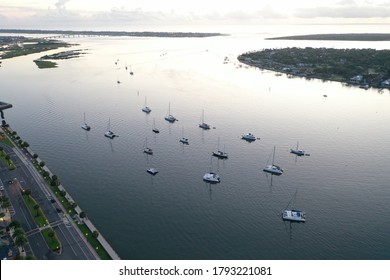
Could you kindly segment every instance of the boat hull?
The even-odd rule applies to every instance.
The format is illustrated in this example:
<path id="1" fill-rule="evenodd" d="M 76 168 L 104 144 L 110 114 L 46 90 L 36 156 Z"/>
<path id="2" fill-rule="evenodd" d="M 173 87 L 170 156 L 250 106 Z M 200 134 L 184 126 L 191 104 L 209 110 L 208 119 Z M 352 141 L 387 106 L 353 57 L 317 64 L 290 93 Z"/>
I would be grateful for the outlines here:
<path id="1" fill-rule="evenodd" d="M 306 213 L 302 211 L 298 210 L 285 210 L 284 212 L 283 210 L 282 216 L 283 220 L 297 222 L 305 222 L 306 220 Z"/>
<path id="2" fill-rule="evenodd" d="M 273 165 L 268 165 L 262 170 L 265 172 L 270 173 L 274 175 L 278 175 L 278 176 L 283 174 L 283 169 L 277 166 Z"/>

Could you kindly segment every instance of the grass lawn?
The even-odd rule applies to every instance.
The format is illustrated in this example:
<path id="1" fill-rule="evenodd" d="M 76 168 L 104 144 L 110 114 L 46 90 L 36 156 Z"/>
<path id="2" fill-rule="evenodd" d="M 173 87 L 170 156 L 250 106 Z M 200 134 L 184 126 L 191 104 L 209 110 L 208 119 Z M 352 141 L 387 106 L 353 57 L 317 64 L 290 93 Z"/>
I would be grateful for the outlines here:
<path id="1" fill-rule="evenodd" d="M 15 147 L 13 143 L 6 137 L 4 136 L 5 137 L 0 137 L 0 142 L 9 146 L 13 148 Z"/>
<path id="2" fill-rule="evenodd" d="M 88 241 L 98 254 L 102 260 L 110 260 L 112 259 L 109 254 L 108 254 L 100 243 L 96 238 L 92 236 L 92 232 L 89 229 L 85 224 L 80 224 L 76 222 L 79 228 L 82 232 L 85 237 L 86 237 Z"/>
<path id="3" fill-rule="evenodd" d="M 5 159 L 6 155 L 7 154 L 3 151 L 0 152 L 0 157 L 1 159 L 7 167 L 9 169 L 7 170 L 12 170 L 16 169 L 16 167 L 13 162 L 12 160 L 7 160 Z"/>
<path id="4" fill-rule="evenodd" d="M 56 251 L 60 250 L 61 245 L 56 235 L 54 233 L 54 236 L 52 237 L 49 236 L 49 233 L 54 230 L 51 228 L 47 228 L 41 231 L 41 232 L 44 237 L 45 240 L 48 246 L 51 250 Z"/>
<path id="5" fill-rule="evenodd" d="M 36 210 L 34 207 L 37 204 L 35 200 L 29 195 L 22 195 L 23 199 L 25 202 L 30 212 L 30 213 L 33 217 L 36 224 L 40 227 L 48 226 L 48 224 L 49 224 L 47 219 L 41 210 L 41 209 Z M 60 249 L 61 245 L 56 235 L 52 237 L 49 236 L 49 233 L 54 230 L 50 227 L 43 229 L 41 232 L 48 246 L 51 250 L 56 251 Z"/>
<path id="6" fill-rule="evenodd" d="M 28 208 L 36 223 L 39 227 L 47 226 L 48 225 L 48 221 L 47 219 L 40 208 L 38 210 L 34 209 L 34 206 L 38 203 L 29 195 L 22 195 L 23 198 Z M 37 215 L 38 213 L 38 217 Z"/>

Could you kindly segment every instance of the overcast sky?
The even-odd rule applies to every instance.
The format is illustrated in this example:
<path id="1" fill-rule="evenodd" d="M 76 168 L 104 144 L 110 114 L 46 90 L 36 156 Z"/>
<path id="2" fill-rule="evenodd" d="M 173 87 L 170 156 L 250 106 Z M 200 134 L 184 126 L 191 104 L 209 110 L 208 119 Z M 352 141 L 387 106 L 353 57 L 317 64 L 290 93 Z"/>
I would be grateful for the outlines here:
<path id="1" fill-rule="evenodd" d="M 191 1 L 183 0 L 66 0 L 0 0 L 0 28 L 40 28 L 45 29 L 68 28 L 86 29 L 92 27 L 106 29 L 116 26 L 126 26 L 148 24 L 241 24 L 332 23 L 390 23 L 390 0 L 267 0 L 263 1 L 257 0 L 242 0 L 238 1 L 220 0 L 197 0 Z"/>

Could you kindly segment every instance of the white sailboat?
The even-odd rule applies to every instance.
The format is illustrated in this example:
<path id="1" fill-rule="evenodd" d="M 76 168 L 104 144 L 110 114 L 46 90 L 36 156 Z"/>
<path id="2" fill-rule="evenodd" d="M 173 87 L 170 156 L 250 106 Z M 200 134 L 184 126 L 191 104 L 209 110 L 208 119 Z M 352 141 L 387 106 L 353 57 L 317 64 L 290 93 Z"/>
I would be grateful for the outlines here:
<path id="1" fill-rule="evenodd" d="M 145 140 L 145 144 L 143 152 L 149 155 L 152 155 L 153 154 L 153 150 L 152 149 L 148 147 L 147 142 L 147 137 Z"/>
<path id="2" fill-rule="evenodd" d="M 155 124 L 155 120 L 153 117 L 153 124 L 152 131 L 157 134 L 158 133 L 160 132 L 159 129 L 156 128 Z"/>
<path id="3" fill-rule="evenodd" d="M 145 105 L 142 109 L 142 111 L 148 114 L 152 111 L 151 110 L 147 105 L 147 100 L 145 96 Z"/>
<path id="4" fill-rule="evenodd" d="M 109 117 L 108 128 L 107 130 L 104 134 L 104 136 L 108 138 L 112 139 L 116 137 L 117 137 L 117 135 L 113 133 L 110 129 L 110 119 Z"/>
<path id="5" fill-rule="evenodd" d="M 218 174 L 211 171 L 212 158 L 211 156 L 210 163 L 210 171 L 204 174 L 203 179 L 204 181 L 208 183 L 215 184 L 220 183 L 220 176 Z"/>
<path id="6" fill-rule="evenodd" d="M 295 149 L 291 149 L 290 152 L 291 153 L 292 153 L 298 156 L 302 156 L 305 155 L 305 151 L 304 151 L 300 149 L 298 149 L 299 142 L 297 142 L 297 145 Z"/>
<path id="7" fill-rule="evenodd" d="M 181 142 L 183 144 L 189 145 L 189 141 L 187 137 L 186 139 L 184 136 L 184 126 L 182 129 L 182 138 L 178 141 Z"/>
<path id="8" fill-rule="evenodd" d="M 169 105 L 168 110 L 168 114 L 165 118 L 165 120 L 166 120 L 171 123 L 173 123 L 177 120 L 172 114 L 171 116 L 170 109 L 170 102 Z"/>
<path id="9" fill-rule="evenodd" d="M 91 128 L 86 122 L 85 112 L 84 114 L 84 124 L 80 127 L 83 129 L 87 131 L 89 131 Z"/>
<path id="10" fill-rule="evenodd" d="M 221 159 L 226 159 L 228 158 L 228 154 L 225 152 L 220 150 L 219 147 L 220 143 L 220 139 L 218 136 L 218 148 L 216 152 L 212 152 L 212 155 Z"/>
<path id="11" fill-rule="evenodd" d="M 199 127 L 205 130 L 206 130 L 210 129 L 210 125 L 208 125 L 208 124 L 204 122 L 204 110 L 202 110 L 202 122 L 203 123 L 199 124 Z"/>
<path id="12" fill-rule="evenodd" d="M 287 210 L 291 202 L 295 200 L 297 193 L 297 189 L 294 195 L 287 206 L 286 207 L 286 211 L 285 209 L 282 213 L 282 219 L 284 220 L 296 222 L 305 222 L 306 220 L 306 214 L 304 211 L 300 210 L 296 210 L 292 209 L 293 210 Z"/>
<path id="13" fill-rule="evenodd" d="M 270 173 L 276 175 L 281 175 L 283 172 L 284 171 L 281 167 L 274 164 L 275 152 L 276 147 L 274 146 L 273 154 L 272 163 L 271 165 L 266 165 L 263 170 L 265 172 Z"/>

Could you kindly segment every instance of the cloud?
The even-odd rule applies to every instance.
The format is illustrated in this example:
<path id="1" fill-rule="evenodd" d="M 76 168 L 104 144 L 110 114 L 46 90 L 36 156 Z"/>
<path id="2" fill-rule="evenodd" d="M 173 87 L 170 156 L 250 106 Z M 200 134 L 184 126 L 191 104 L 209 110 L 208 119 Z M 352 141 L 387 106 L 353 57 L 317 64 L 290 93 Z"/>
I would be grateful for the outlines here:
<path id="1" fill-rule="evenodd" d="M 358 19 L 367 18 L 390 18 L 390 7 L 374 7 L 352 6 L 345 6 L 343 7 L 321 7 L 302 9 L 297 10 L 294 14 L 295 17 L 302 18 L 320 18 L 318 17 L 327 18 L 354 18 Z"/>
<path id="2" fill-rule="evenodd" d="M 67 2 L 71 1 L 69 0 L 58 0 L 55 4 L 56 7 L 59 12 L 62 13 L 66 8 L 65 6 Z"/>

